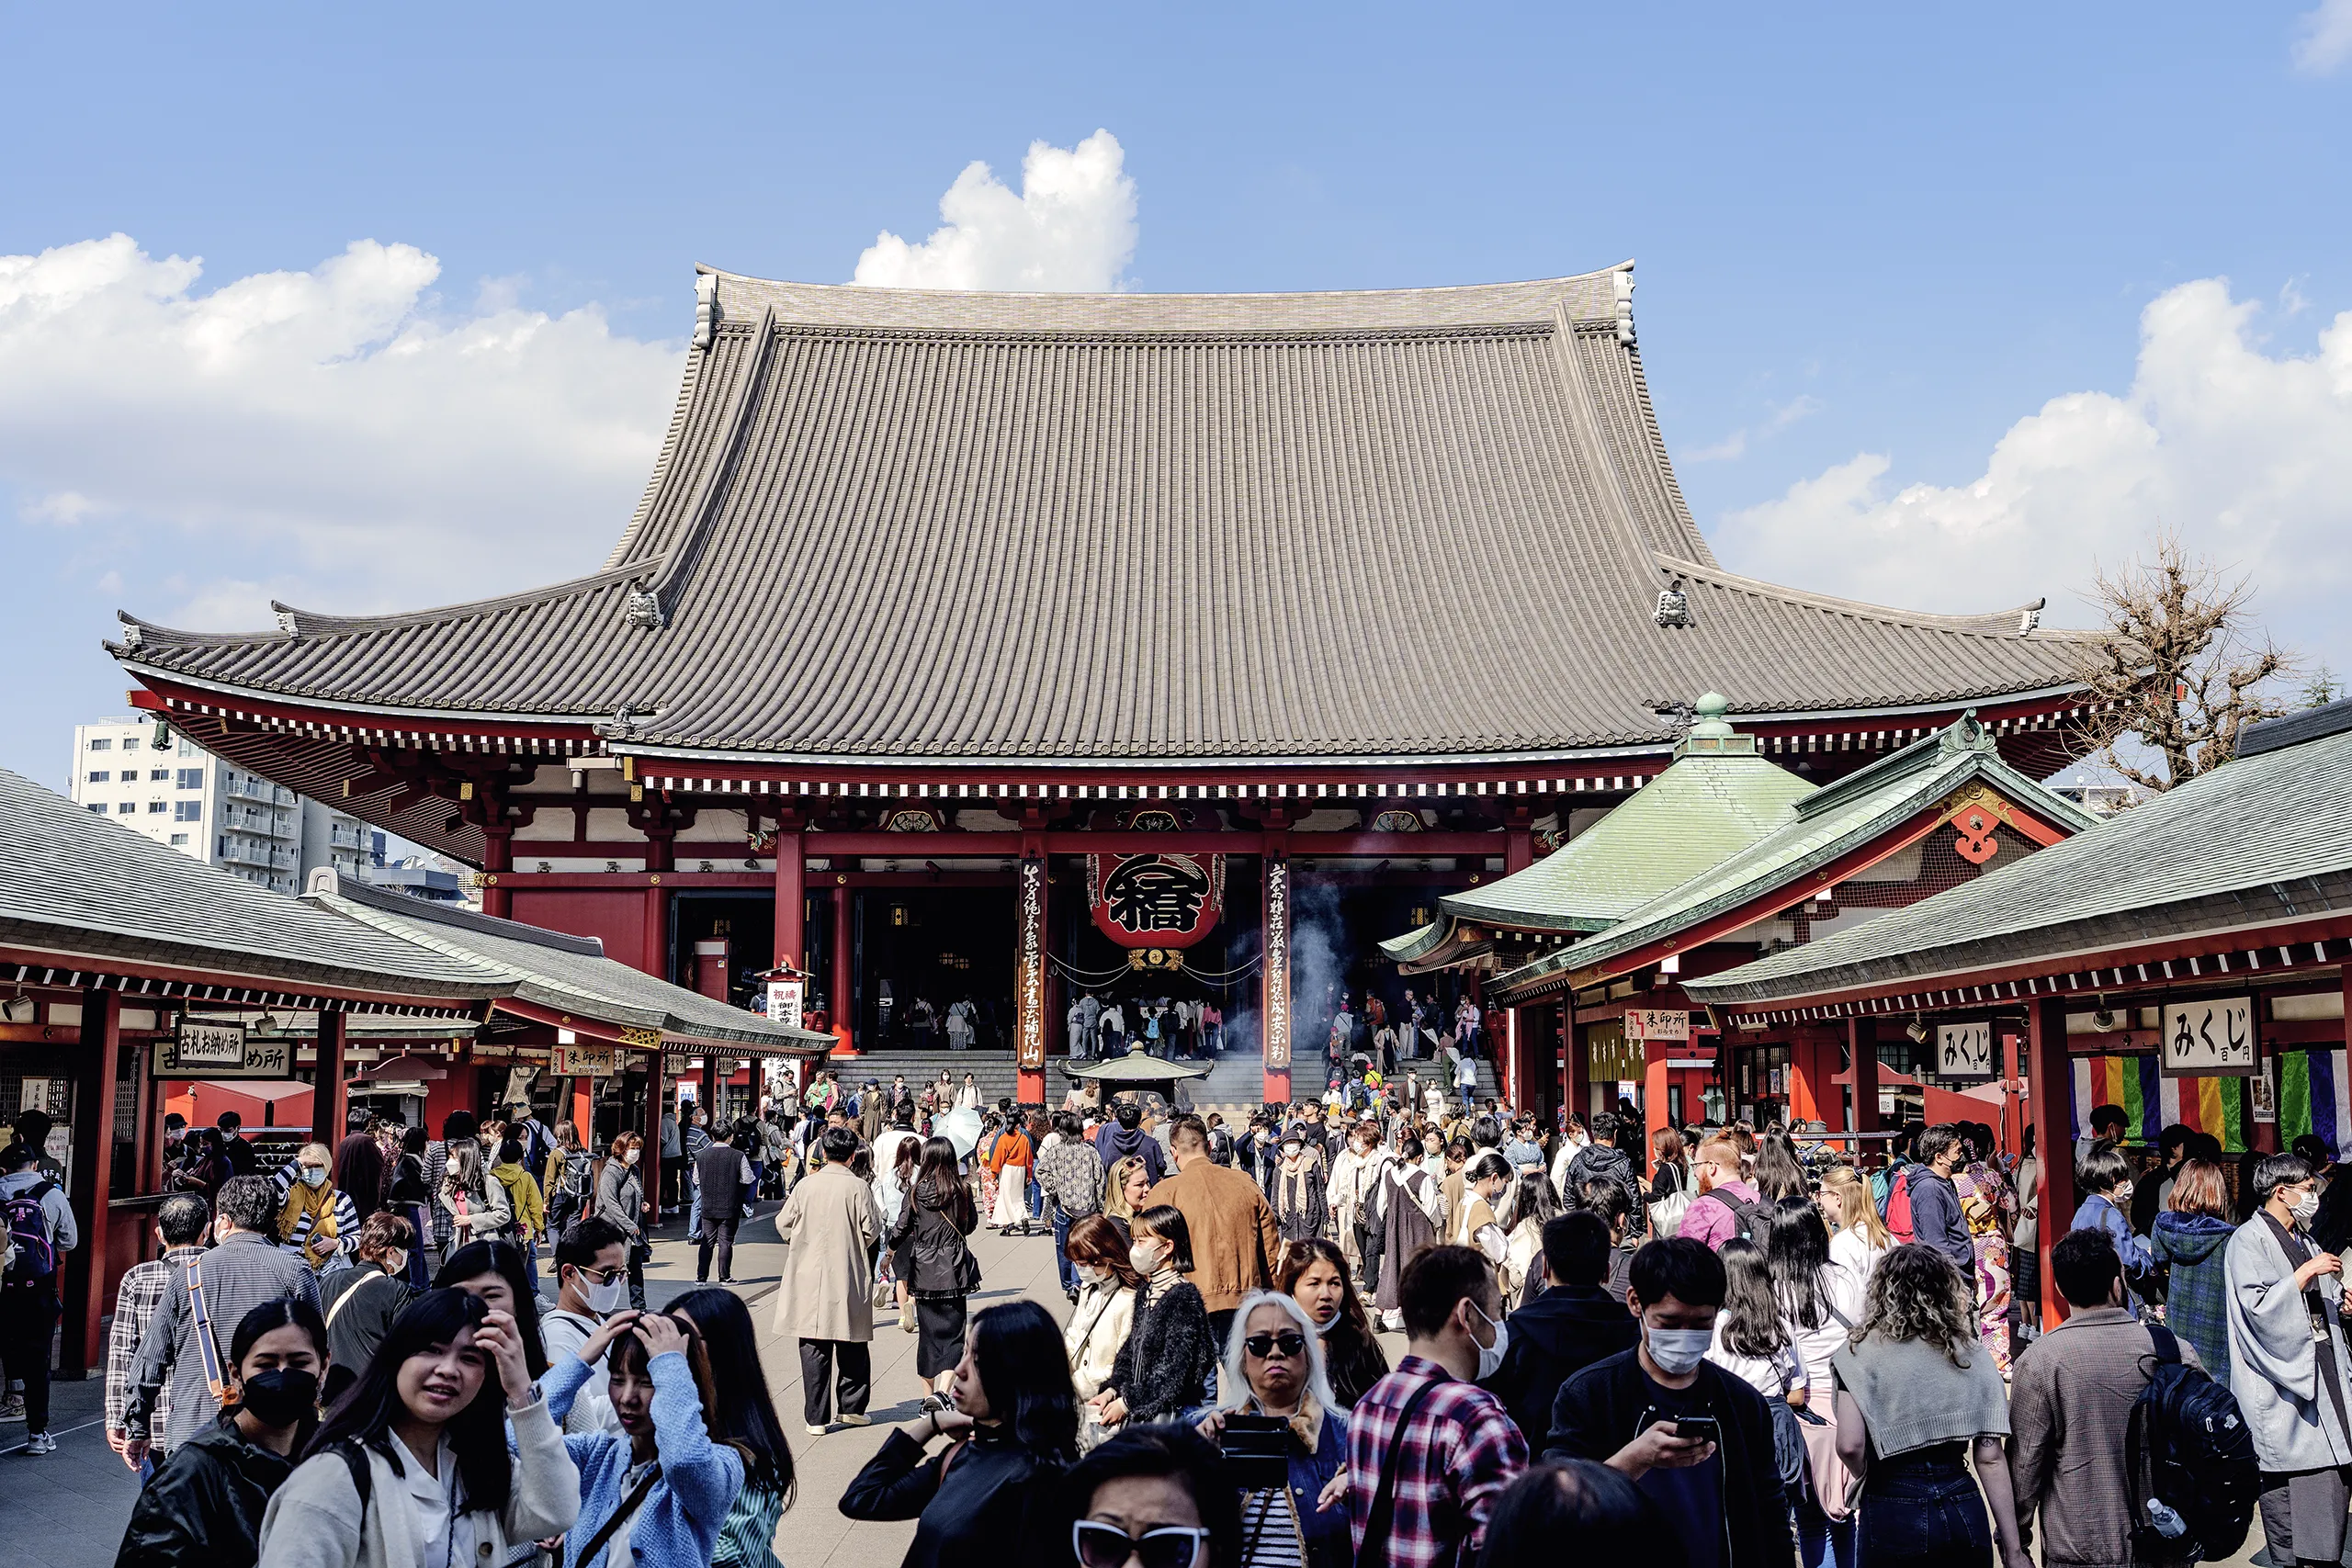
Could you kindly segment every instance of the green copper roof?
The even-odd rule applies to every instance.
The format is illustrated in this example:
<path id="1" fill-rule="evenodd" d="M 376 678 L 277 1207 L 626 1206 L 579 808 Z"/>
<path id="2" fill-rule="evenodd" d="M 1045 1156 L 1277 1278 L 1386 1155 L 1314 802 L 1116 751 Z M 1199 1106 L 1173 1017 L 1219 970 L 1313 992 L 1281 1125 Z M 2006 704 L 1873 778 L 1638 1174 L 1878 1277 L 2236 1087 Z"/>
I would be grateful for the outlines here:
<path id="1" fill-rule="evenodd" d="M 1651 900 L 1746 849 L 1790 819 L 1796 806 L 1816 787 L 1754 752 L 1751 738 L 1711 733 L 1703 716 L 1672 764 L 1594 825 L 1532 865 L 1485 886 L 1443 897 L 1440 908 L 1455 919 L 1489 922 L 1516 929 L 1560 931 L 1600 931 Z"/>
<path id="2" fill-rule="evenodd" d="M 2072 838 L 1898 911 L 1685 986 L 1692 997 L 1727 1005 L 1770 1002 L 2143 942 L 2182 940 L 2208 931 L 2251 929 L 2346 908 L 2352 852 L 2352 702 L 2250 730 L 2239 759 L 2106 819 Z"/>
<path id="3" fill-rule="evenodd" d="M 1709 862 L 1698 874 L 1631 909 L 1609 929 L 1498 977 L 1490 989 L 1506 997 L 1550 977 L 1593 968 L 1802 879 L 1947 797 L 1966 784 L 1982 779 L 2012 802 L 2027 807 L 2047 820 L 2079 831 L 2097 819 L 2000 761 L 1991 735 L 1969 716 L 1824 789 L 1805 790 L 1770 831 Z M 1630 809 L 1682 766 L 1679 763 L 1620 809 Z M 1584 837 L 1595 837 L 1616 818 L 1614 813 Z"/>

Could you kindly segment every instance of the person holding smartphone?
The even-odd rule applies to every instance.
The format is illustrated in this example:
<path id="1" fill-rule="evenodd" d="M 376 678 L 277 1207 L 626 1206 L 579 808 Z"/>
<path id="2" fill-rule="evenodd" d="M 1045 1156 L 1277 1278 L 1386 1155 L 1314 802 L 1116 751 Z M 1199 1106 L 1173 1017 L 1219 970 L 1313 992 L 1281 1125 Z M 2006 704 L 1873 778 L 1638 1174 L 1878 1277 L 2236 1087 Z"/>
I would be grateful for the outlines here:
<path id="1" fill-rule="evenodd" d="M 1629 1284 L 1642 1331 L 1634 1348 L 1587 1367 L 1562 1385 L 1554 1404 L 1546 1456 L 1600 1462 L 1625 1475 L 1657 1501 L 1674 1527 L 1690 1568 L 1792 1568 L 1796 1562 L 1791 1515 L 1779 1476 L 1770 1410 L 1757 1389 L 1706 1359 L 1727 1291 L 1723 1260 L 1702 1242 L 1679 1237 L 1651 1242 L 1633 1257 Z"/>

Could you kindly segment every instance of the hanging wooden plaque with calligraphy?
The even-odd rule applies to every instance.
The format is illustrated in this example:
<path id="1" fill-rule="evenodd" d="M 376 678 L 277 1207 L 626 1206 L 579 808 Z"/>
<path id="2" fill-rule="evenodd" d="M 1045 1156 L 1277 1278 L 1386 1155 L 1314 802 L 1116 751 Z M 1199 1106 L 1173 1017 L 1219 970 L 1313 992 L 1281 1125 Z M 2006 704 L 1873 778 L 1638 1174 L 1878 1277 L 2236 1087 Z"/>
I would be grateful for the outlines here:
<path id="1" fill-rule="evenodd" d="M 1156 853 L 1122 856 L 1089 855 L 1089 905 L 1096 927 L 1117 944 L 1134 948 L 1181 949 L 1198 942 L 1214 929 L 1221 916 L 1226 868 L 1223 855 Z"/>

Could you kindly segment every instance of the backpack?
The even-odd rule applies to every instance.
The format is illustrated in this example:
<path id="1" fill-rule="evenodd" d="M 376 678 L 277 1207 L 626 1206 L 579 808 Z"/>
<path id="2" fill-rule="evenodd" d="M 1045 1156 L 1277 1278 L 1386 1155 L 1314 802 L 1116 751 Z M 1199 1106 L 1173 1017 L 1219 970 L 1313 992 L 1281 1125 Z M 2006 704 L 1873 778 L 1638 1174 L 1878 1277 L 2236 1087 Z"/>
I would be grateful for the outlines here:
<path id="1" fill-rule="evenodd" d="M 1726 1190 L 1710 1193 L 1733 1214 L 1738 1238 L 1751 1241 L 1755 1240 L 1755 1218 L 1766 1206 L 1760 1200 L 1753 1201 L 1742 1199 Z"/>
<path id="2" fill-rule="evenodd" d="M 2222 1560 L 2234 1556 L 2245 1540 L 2258 1500 L 2261 1477 L 2249 1429 L 2229 1388 L 2181 1360 L 2177 1338 L 2167 1327 L 2149 1324 L 2155 1359 L 2149 1382 L 2135 1402 L 2127 1423 L 2127 1479 L 2132 1487 L 2132 1542 L 2136 1560 L 2179 1562 Z"/>
<path id="3" fill-rule="evenodd" d="M 52 1276 L 58 1268 L 59 1255 L 51 1236 L 43 1206 L 44 1196 L 57 1190 L 57 1183 L 45 1178 L 21 1192 L 0 1200 L 0 1222 L 5 1222 L 5 1268 L 0 1268 L 0 1283 L 10 1285 L 37 1285 Z"/>
<path id="4" fill-rule="evenodd" d="M 1894 1171 L 1888 1179 L 1885 1196 L 1882 1207 L 1882 1216 L 1888 1229 L 1897 1243 L 1909 1243 L 1917 1239 L 1913 1223 L 1909 1179 L 1912 1166 L 1905 1164 Z"/>

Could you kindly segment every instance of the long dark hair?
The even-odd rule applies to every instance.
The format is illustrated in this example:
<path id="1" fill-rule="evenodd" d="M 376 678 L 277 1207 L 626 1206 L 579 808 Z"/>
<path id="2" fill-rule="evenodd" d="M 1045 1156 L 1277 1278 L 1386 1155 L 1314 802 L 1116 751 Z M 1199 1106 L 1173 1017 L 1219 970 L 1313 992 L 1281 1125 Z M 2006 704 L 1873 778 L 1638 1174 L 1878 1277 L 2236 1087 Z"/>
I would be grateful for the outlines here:
<path id="1" fill-rule="evenodd" d="M 523 1340 L 527 1366 L 534 1380 L 544 1376 L 548 1369 L 541 1331 L 538 1304 L 528 1277 L 526 1257 L 521 1246 L 510 1241 L 492 1239 L 470 1242 L 452 1251 L 433 1280 L 435 1289 L 457 1287 L 483 1274 L 495 1272 L 504 1279 L 515 1301 L 516 1331 Z"/>
<path id="2" fill-rule="evenodd" d="M 967 1228 L 976 1220 L 969 1187 L 961 1179 L 958 1158 L 952 1142 L 945 1137 L 933 1135 L 923 1143 L 921 1167 L 915 1183 L 917 1192 L 929 1191 L 936 1201 L 936 1206 L 947 1212 L 960 1228 Z"/>
<path id="3" fill-rule="evenodd" d="M 1736 1237 L 1724 1243 L 1719 1254 L 1725 1275 L 1725 1292 L 1718 1322 L 1723 1346 L 1735 1354 L 1755 1359 L 1768 1359 L 1788 1344 L 1773 1287 L 1772 1270 L 1764 1250 L 1754 1243 Z"/>
<path id="4" fill-rule="evenodd" d="M 1757 1214 L 1757 1241 L 1765 1252 L 1781 1314 L 1805 1330 L 1824 1327 L 1829 1315 L 1821 1280 L 1830 1265 L 1829 1239 L 1826 1225 L 1816 1204 L 1805 1198 L 1791 1198 L 1765 1207 Z"/>
<path id="5" fill-rule="evenodd" d="M 750 1313 L 739 1297 L 724 1289 L 701 1288 L 680 1296 L 670 1308 L 672 1315 L 684 1315 L 700 1334 L 717 1392 L 713 1440 L 730 1443 L 745 1454 L 748 1482 L 783 1494 L 789 1507 L 796 1487 L 794 1461 L 758 1353 L 756 1332 Z"/>
<path id="6" fill-rule="evenodd" d="M 375 1138 L 365 1133 L 347 1134 L 336 1149 L 334 1163 L 334 1185 L 337 1190 L 350 1196 L 363 1217 L 381 1203 L 386 1188 L 386 1173 L 381 1150 Z"/>
<path id="7" fill-rule="evenodd" d="M 1065 1463 L 1076 1456 L 1078 1424 L 1076 1400 L 1061 1331 L 1044 1306 L 1023 1300 L 998 1303 L 982 1310 L 971 1319 L 971 1350 L 989 1411 L 1019 1445 L 1039 1458 Z"/>
<path id="8" fill-rule="evenodd" d="M 1754 1174 L 1760 1198 L 1767 1202 L 1805 1196 L 1808 1181 L 1792 1143 L 1785 1134 L 1774 1128 L 1758 1136 Z"/>
<path id="9" fill-rule="evenodd" d="M 390 1457 L 390 1434 L 405 1410 L 397 1385 L 401 1366 L 412 1357 L 452 1343 L 461 1332 L 481 1327 L 490 1311 L 479 1299 L 460 1290 L 442 1288 L 420 1293 L 401 1312 L 358 1379 L 332 1407 L 301 1452 L 306 1461 L 343 1442 L 355 1442 Z M 495 1511 L 505 1507 L 513 1484 L 501 1384 L 494 1363 L 485 1367 L 484 1381 L 475 1398 L 445 1425 L 463 1486 L 462 1507 L 467 1511 Z"/>

